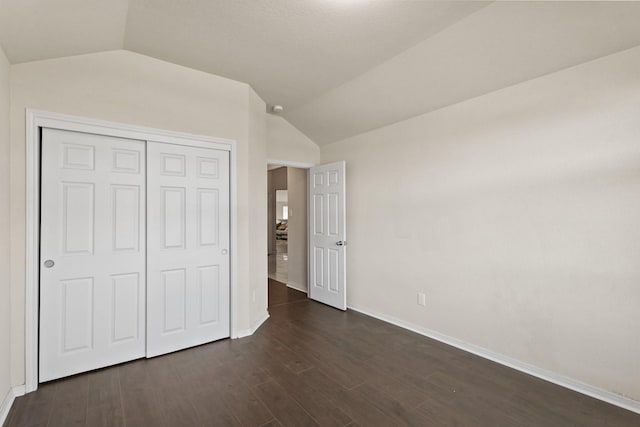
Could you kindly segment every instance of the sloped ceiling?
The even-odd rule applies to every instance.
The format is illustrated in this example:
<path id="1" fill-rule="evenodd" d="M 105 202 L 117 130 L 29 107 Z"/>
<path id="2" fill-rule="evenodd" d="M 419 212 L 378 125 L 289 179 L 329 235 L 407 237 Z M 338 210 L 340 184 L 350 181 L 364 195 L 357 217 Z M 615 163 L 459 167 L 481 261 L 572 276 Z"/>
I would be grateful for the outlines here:
<path id="1" fill-rule="evenodd" d="M 123 49 L 128 6 L 128 0 L 0 0 L 0 44 L 11 63 L 17 63 L 117 49 Z"/>
<path id="2" fill-rule="evenodd" d="M 319 144 L 325 144 L 615 52 L 640 45 L 640 2 L 442 2 L 401 0 L 0 0 L 0 42 L 11 63 L 15 63 L 115 49 L 125 49 L 251 84 L 267 103 L 285 105 L 284 117 Z"/>

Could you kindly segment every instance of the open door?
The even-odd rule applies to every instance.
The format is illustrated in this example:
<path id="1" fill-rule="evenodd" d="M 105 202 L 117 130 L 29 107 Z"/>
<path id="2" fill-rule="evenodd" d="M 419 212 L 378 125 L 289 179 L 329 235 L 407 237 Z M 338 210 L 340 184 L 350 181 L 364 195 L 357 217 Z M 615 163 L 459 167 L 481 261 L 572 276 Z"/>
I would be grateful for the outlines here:
<path id="1" fill-rule="evenodd" d="M 345 161 L 310 168 L 309 179 L 309 297 L 323 303 L 342 310 L 346 310 L 346 214 Z"/>

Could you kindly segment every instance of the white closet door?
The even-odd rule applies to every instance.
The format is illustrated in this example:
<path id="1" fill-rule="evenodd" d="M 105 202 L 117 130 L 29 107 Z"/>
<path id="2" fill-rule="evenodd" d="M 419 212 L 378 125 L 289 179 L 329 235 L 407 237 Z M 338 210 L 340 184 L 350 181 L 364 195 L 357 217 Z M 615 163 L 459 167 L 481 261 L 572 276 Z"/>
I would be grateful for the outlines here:
<path id="1" fill-rule="evenodd" d="M 43 128 L 42 141 L 41 243 L 40 296 L 40 322 L 39 381 L 46 381 L 142 357 L 145 353 L 145 142 L 139 141 Z"/>
<path id="2" fill-rule="evenodd" d="M 148 193 L 148 253 L 147 358 L 230 336 L 229 309 L 230 276 L 229 233 L 229 153 L 225 151 L 160 143 L 149 142 L 147 147 Z"/>

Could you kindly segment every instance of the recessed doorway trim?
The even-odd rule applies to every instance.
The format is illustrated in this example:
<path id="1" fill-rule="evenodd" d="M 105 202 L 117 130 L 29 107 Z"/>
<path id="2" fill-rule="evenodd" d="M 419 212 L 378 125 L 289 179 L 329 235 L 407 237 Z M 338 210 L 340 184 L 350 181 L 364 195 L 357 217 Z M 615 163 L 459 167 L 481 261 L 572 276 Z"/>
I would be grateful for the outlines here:
<path id="1" fill-rule="evenodd" d="M 25 260 L 26 264 L 25 291 L 25 391 L 29 393 L 38 389 L 38 338 L 39 316 L 39 253 L 40 237 L 39 233 L 40 215 L 40 128 L 58 129 L 149 141 L 169 143 L 224 150 L 230 153 L 230 326 L 231 338 L 238 338 L 236 315 L 237 315 L 237 172 L 236 141 L 229 139 L 217 138 L 125 124 L 62 114 L 26 109 L 26 237 Z"/>
<path id="2" fill-rule="evenodd" d="M 303 169 L 308 169 L 316 165 L 314 163 L 298 162 L 279 160 L 273 160 L 269 159 L 266 161 L 267 165 L 280 166 L 287 167 L 291 167 Z"/>

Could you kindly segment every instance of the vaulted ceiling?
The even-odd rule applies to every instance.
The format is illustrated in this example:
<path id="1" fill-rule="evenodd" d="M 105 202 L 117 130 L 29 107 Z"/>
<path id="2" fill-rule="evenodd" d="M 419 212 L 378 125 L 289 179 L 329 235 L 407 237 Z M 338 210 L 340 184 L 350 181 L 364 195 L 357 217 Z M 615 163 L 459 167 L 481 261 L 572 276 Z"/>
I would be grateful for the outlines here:
<path id="1" fill-rule="evenodd" d="M 284 117 L 319 144 L 326 144 L 612 53 L 640 45 L 640 2 L 509 2 L 385 0 L 0 0 L 0 42 L 11 63 L 15 63 L 117 49 L 125 49 L 251 84 L 267 103 L 284 105 Z"/>

